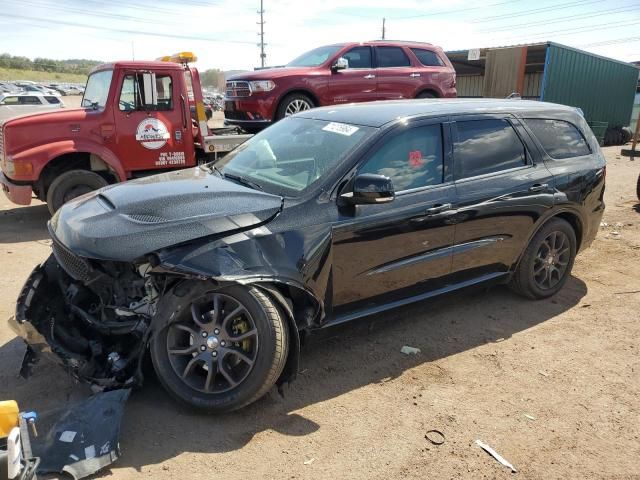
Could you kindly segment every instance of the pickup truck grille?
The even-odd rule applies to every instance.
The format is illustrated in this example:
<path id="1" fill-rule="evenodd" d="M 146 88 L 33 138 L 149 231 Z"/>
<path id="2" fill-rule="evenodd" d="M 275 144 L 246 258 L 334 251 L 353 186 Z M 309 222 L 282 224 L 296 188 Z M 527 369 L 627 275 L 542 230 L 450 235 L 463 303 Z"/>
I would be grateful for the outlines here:
<path id="1" fill-rule="evenodd" d="M 228 81 L 226 84 L 226 97 L 250 97 L 251 93 L 249 82 L 245 81 Z"/>

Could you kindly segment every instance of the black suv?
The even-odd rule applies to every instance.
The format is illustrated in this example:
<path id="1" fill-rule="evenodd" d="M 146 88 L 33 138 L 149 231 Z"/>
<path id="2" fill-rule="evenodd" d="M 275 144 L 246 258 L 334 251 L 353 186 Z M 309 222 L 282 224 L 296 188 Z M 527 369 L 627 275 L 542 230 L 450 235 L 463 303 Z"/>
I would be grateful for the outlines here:
<path id="1" fill-rule="evenodd" d="M 515 100 L 416 100 L 372 103 L 314 109 L 285 119 L 260 133 L 214 164 L 150 177 L 104 188 L 67 203 L 49 222 L 54 254 L 33 272 L 19 297 L 13 328 L 40 350 L 48 346 L 76 376 L 108 389 L 137 384 L 141 379 L 141 360 L 148 348 L 157 374 L 168 391 L 183 402 L 208 411 L 234 410 L 258 399 L 275 384 L 295 378 L 302 334 L 483 282 L 509 283 L 514 290 L 534 300 L 549 297 L 560 290 L 570 275 L 576 253 L 593 242 L 604 208 L 605 160 L 585 120 L 575 109 L 553 104 Z"/>

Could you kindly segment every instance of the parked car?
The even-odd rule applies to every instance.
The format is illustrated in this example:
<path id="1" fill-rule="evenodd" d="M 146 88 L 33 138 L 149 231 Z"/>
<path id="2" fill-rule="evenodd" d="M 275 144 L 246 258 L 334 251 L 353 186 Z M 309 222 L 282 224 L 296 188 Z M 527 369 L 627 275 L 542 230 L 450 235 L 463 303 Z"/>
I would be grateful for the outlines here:
<path id="1" fill-rule="evenodd" d="M 539 300 L 556 294 L 569 279 L 576 254 L 592 243 L 604 212 L 605 159 L 587 123 L 574 108 L 540 102 L 512 100 L 386 101 L 310 110 L 288 118 L 261 132 L 216 163 L 113 185 L 68 202 L 49 222 L 54 254 L 33 272 L 19 296 L 13 328 L 36 348 L 53 350 L 74 375 L 107 388 L 137 384 L 148 342 L 158 379 L 173 396 L 195 408 L 218 412 L 237 409 L 258 399 L 273 386 L 296 377 L 301 337 L 320 329 L 477 284 L 506 283 L 526 297 Z"/>
<path id="2" fill-rule="evenodd" d="M 48 111 L 65 107 L 59 96 L 29 93 L 5 93 L 0 95 L 0 122 L 16 116 L 43 111 Z"/>
<path id="3" fill-rule="evenodd" d="M 58 92 L 50 88 L 48 88 L 42 85 L 34 84 L 23 83 L 19 85 L 24 92 L 31 93 L 39 93 L 45 95 L 55 96 L 59 96 Z"/>
<path id="4" fill-rule="evenodd" d="M 413 42 L 373 41 L 362 43 L 350 43 L 330 45 L 317 48 L 300 56 L 283 68 L 263 69 L 231 76 L 226 83 L 225 117 L 228 124 L 241 126 L 249 131 L 261 129 L 275 121 L 295 113 L 319 106 L 377 100 L 456 97 L 455 70 L 441 48 L 430 44 Z"/>

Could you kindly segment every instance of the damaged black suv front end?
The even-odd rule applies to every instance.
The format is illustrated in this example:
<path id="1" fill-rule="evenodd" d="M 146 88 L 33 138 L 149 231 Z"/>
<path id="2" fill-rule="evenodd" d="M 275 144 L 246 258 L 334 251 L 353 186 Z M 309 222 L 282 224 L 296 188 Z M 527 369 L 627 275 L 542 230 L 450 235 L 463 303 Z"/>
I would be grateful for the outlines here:
<path id="1" fill-rule="evenodd" d="M 74 377 L 103 389 L 132 386 L 141 382 L 141 363 L 150 331 L 151 320 L 155 312 L 159 289 L 156 278 L 148 273 L 151 268 L 150 264 L 107 261 L 97 262 L 73 254 L 52 235 L 53 253 L 45 262 L 33 271 L 23 288 L 17 301 L 16 316 L 9 321 L 13 329 L 29 343 L 32 353 L 51 352 Z"/>

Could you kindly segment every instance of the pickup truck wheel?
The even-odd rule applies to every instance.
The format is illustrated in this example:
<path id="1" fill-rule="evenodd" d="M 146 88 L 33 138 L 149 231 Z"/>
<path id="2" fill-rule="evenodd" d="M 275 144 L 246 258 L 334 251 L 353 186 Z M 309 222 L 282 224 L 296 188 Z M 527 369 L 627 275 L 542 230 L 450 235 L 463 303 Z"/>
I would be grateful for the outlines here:
<path id="1" fill-rule="evenodd" d="M 281 102 L 276 113 L 276 119 L 281 119 L 295 114 L 304 111 L 311 109 L 315 107 L 314 103 L 307 95 L 295 93 L 286 96 Z"/>
<path id="2" fill-rule="evenodd" d="M 85 170 L 71 170 L 61 174 L 53 180 L 47 191 L 46 199 L 49 211 L 52 215 L 64 204 L 72 199 L 84 194 L 98 189 L 108 185 L 107 181 L 97 173 Z"/>
<path id="3" fill-rule="evenodd" d="M 416 98 L 422 99 L 429 98 L 436 98 L 436 97 L 433 93 L 426 91 L 418 94 Z"/>
<path id="4" fill-rule="evenodd" d="M 259 399 L 274 385 L 285 365 L 288 349 L 288 325 L 286 319 L 274 302 L 261 291 L 253 287 L 235 286 L 218 289 L 213 285 L 205 282 L 194 283 L 179 300 L 179 304 L 172 308 L 172 321 L 152 338 L 150 347 L 153 364 L 160 381 L 172 396 L 191 407 L 210 412 L 219 413 L 238 409 Z"/>
<path id="5" fill-rule="evenodd" d="M 527 247 L 510 284 L 511 288 L 518 293 L 532 299 L 541 299 L 549 297 L 555 294 L 563 287 L 570 275 L 575 258 L 577 242 L 574 229 L 568 222 L 559 218 L 554 218 L 547 222 L 536 234 Z"/>
<path id="6" fill-rule="evenodd" d="M 640 201 L 640 174 L 638 177 L 637 183 L 637 187 L 636 191 L 638 200 Z"/>

